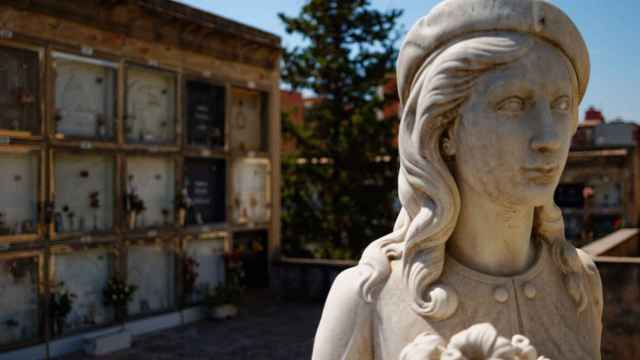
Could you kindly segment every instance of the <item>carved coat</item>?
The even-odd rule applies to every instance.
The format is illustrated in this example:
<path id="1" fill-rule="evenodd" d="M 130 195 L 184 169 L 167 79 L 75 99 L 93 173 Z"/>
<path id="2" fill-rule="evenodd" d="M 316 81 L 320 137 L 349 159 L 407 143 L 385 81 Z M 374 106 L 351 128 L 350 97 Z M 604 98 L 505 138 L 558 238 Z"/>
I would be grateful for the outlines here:
<path id="1" fill-rule="evenodd" d="M 335 328 L 335 346 L 331 356 L 336 359 L 383 360 L 398 360 L 403 349 L 420 335 L 433 334 L 448 340 L 457 333 L 477 323 L 489 323 L 495 327 L 499 335 L 509 338 L 517 334 L 526 336 L 536 348 L 539 354 L 553 360 L 600 359 L 602 303 L 602 293 L 599 275 L 590 255 L 578 250 L 587 278 L 587 308 L 578 313 L 576 304 L 567 291 L 561 271 L 553 261 L 547 247 L 543 247 L 531 268 L 520 275 L 505 277 L 488 275 L 467 268 L 448 256 L 445 263 L 444 271 L 438 282 L 448 285 L 457 292 L 459 303 L 457 310 L 450 318 L 439 321 L 425 319 L 411 310 L 411 300 L 408 296 L 402 280 L 400 262 L 392 263 L 392 274 L 374 303 L 364 303 L 353 284 L 359 276 L 357 267 L 344 271 L 333 285 L 332 294 L 343 293 L 337 296 L 330 295 L 326 307 L 341 302 L 341 310 L 323 314 L 323 321 L 334 322 L 340 317 L 342 326 Z M 314 359 L 323 360 L 326 354 L 314 353 Z"/>

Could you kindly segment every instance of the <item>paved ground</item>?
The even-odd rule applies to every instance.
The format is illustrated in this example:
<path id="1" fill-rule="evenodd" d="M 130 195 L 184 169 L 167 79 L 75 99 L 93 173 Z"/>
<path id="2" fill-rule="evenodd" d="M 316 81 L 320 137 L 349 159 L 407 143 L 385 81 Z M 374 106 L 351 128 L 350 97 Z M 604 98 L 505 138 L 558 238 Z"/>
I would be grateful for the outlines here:
<path id="1" fill-rule="evenodd" d="M 310 360 L 314 334 L 321 314 L 322 306 L 312 304 L 280 303 L 254 307 L 235 319 L 223 321 L 204 321 L 186 326 L 150 334 L 135 339 L 131 349 L 105 356 L 99 359 L 130 360 L 166 360 L 170 359 L 219 360 Z M 63 360 L 95 359 L 78 354 L 63 357 Z"/>

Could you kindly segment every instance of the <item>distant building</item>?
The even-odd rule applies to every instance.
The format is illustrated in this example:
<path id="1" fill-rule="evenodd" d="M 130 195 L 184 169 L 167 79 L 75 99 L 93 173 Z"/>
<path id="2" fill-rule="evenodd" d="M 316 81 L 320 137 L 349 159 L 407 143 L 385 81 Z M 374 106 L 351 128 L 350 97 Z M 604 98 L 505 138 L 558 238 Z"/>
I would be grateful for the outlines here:
<path id="1" fill-rule="evenodd" d="M 640 196 L 640 165 L 637 142 L 639 128 L 637 124 L 620 120 L 606 122 L 602 113 L 593 107 L 586 112 L 584 121 L 580 124 L 573 141 L 567 164 L 556 193 L 556 202 L 563 210 L 567 238 L 579 245 L 582 245 L 606 235 L 624 226 L 638 226 Z"/>

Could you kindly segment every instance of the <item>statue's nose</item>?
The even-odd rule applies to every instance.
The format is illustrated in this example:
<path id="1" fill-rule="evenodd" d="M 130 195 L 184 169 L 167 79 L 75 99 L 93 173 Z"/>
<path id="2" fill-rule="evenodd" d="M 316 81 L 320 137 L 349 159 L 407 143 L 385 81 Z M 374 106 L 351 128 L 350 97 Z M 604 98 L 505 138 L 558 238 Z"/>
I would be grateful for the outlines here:
<path id="1" fill-rule="evenodd" d="M 534 117 L 537 121 L 532 122 L 533 131 L 533 135 L 531 139 L 531 148 L 536 151 L 544 153 L 556 151 L 561 147 L 559 123 L 554 119 L 550 105 L 547 101 L 537 103 L 534 109 L 535 112 Z"/>

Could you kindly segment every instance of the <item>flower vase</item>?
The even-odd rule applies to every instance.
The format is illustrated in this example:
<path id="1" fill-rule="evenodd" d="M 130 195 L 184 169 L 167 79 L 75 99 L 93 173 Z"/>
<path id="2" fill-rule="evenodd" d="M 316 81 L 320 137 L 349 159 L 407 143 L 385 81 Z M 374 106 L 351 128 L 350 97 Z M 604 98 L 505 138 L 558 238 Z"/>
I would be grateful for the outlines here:
<path id="1" fill-rule="evenodd" d="M 96 232 L 99 230 L 98 225 L 99 218 L 98 213 L 98 211 L 96 210 L 93 215 L 93 231 Z"/>
<path id="2" fill-rule="evenodd" d="M 132 211 L 127 214 L 128 229 L 129 228 L 130 230 L 134 230 L 136 226 L 136 220 L 137 214 L 134 212 Z"/>
<path id="3" fill-rule="evenodd" d="M 64 329 L 66 320 L 65 317 L 56 317 L 53 319 L 52 328 L 52 335 L 54 336 L 58 336 L 63 334 Z"/>
<path id="4" fill-rule="evenodd" d="M 186 209 L 182 208 L 179 208 L 177 212 L 177 222 L 179 226 L 183 226 L 185 225 L 186 215 Z"/>
<path id="5" fill-rule="evenodd" d="M 114 309 L 114 318 L 117 323 L 124 323 L 127 317 L 127 307 L 126 305 L 124 306 L 116 306 Z"/>
<path id="6" fill-rule="evenodd" d="M 210 316 L 214 319 L 218 320 L 222 320 L 236 317 L 238 314 L 238 309 L 236 305 L 232 304 L 224 304 L 222 305 L 218 305 L 211 308 L 210 312 Z"/>
<path id="7" fill-rule="evenodd" d="M 107 137 L 107 130 L 105 125 L 104 124 L 100 124 L 97 126 L 96 137 L 99 139 L 106 139 Z"/>

